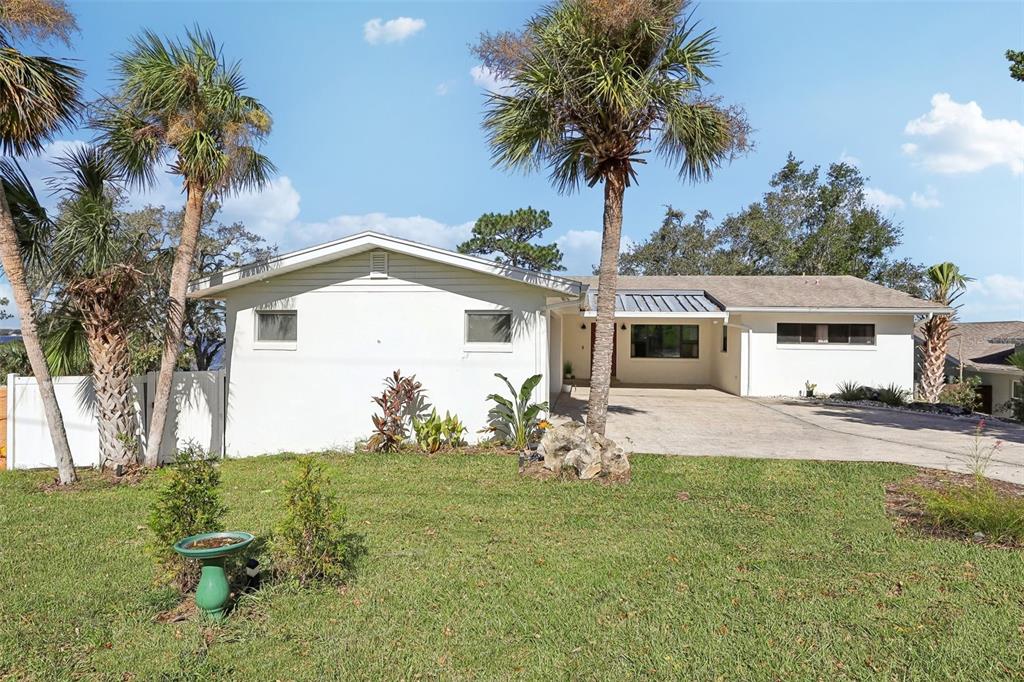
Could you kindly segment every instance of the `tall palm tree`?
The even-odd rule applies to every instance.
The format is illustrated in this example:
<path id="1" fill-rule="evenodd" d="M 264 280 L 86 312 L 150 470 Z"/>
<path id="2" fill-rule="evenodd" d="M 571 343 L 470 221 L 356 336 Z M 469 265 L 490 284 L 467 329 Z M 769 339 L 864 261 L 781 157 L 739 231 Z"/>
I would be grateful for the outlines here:
<path id="1" fill-rule="evenodd" d="M 54 220 L 38 202 L 28 179 L 12 164 L 0 164 L 0 178 L 13 191 L 12 211 L 23 235 L 23 251 L 34 256 L 31 261 L 33 278 L 42 281 L 49 294 L 45 350 L 49 366 L 57 374 L 78 373 L 84 365 L 92 375 L 102 467 L 118 471 L 137 463 L 137 441 L 130 347 L 131 333 L 136 324 L 143 321 L 144 309 L 141 283 L 147 263 L 149 236 L 122 224 L 117 202 L 123 193 L 118 168 L 95 146 L 72 150 L 56 161 L 60 174 L 49 182 L 60 199 L 59 212 Z"/>
<path id="2" fill-rule="evenodd" d="M 15 156 L 38 152 L 53 135 L 73 125 L 80 107 L 80 71 L 58 60 L 43 56 L 26 56 L 14 47 L 14 38 L 27 36 L 36 40 L 54 38 L 65 40 L 75 26 L 74 18 L 61 1 L 32 0 L 20 3 L 0 3 L 0 154 Z M 54 450 L 60 484 L 69 484 L 76 480 L 73 461 L 61 414 L 41 345 L 17 231 L 4 188 L 0 182 L 0 263 L 9 282 L 20 317 L 22 334 L 27 354 L 38 385 Z"/>
<path id="3" fill-rule="evenodd" d="M 237 63 L 228 65 L 211 35 L 192 30 L 183 41 L 165 41 L 149 31 L 134 39 L 130 50 L 117 58 L 118 90 L 99 110 L 93 123 L 102 133 L 102 145 L 125 171 L 128 181 L 136 186 L 152 183 L 163 163 L 168 163 L 169 172 L 180 176 L 186 198 L 183 224 L 170 279 L 166 332 L 145 457 L 146 466 L 157 466 L 170 397 L 173 373 L 181 348 L 187 287 L 197 247 L 205 198 L 265 185 L 275 167 L 257 148 L 272 127 L 269 113 L 257 99 L 244 94 L 245 83 Z"/>
<path id="4" fill-rule="evenodd" d="M 921 366 L 919 388 L 921 400 L 937 404 L 945 379 L 948 341 L 954 328 L 955 312 L 951 314 L 933 315 L 922 324 Z M 963 275 L 955 264 L 947 262 L 930 266 L 926 273 L 931 290 L 931 300 L 952 308 L 965 290 L 970 278 Z"/>
<path id="5" fill-rule="evenodd" d="M 561 192 L 574 192 L 582 184 L 604 186 L 604 215 L 597 301 L 597 316 L 587 422 L 589 429 L 604 433 L 611 374 L 614 330 L 614 305 L 625 189 L 636 179 L 636 164 L 643 164 L 648 144 L 687 181 L 706 180 L 723 163 L 747 148 L 749 130 L 742 109 L 722 106 L 718 99 L 704 94 L 701 87 L 710 82 L 705 69 L 717 63 L 716 43 L 712 30 L 698 32 L 689 18 L 681 15 L 683 0 L 563 0 L 533 17 L 520 34 L 485 35 L 475 49 L 485 65 L 509 84 L 505 92 L 490 93 L 483 123 L 496 165 L 510 169 L 534 170 L 546 165 L 553 185 Z"/>

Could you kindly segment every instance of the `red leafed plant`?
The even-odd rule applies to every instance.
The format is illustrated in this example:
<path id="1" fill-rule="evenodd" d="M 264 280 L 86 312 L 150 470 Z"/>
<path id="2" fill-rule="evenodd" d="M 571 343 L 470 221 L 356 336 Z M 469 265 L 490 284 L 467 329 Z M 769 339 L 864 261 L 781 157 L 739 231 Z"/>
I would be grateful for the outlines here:
<path id="1" fill-rule="evenodd" d="M 412 418 L 421 414 L 427 406 L 421 383 L 416 380 L 415 375 L 403 377 L 400 370 L 395 370 L 392 375 L 385 380 L 385 388 L 381 395 L 373 398 L 373 402 L 381 409 L 382 414 L 373 414 L 372 419 L 375 432 L 367 441 L 367 448 L 372 451 L 381 452 L 392 452 L 398 449 L 409 437 L 409 424 Z"/>

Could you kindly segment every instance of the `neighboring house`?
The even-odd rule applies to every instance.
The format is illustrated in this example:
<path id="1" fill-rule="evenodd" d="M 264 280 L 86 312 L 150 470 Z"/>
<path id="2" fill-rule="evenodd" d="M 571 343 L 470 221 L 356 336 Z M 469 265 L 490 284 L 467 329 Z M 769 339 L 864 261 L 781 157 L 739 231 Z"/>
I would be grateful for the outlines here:
<path id="1" fill-rule="evenodd" d="M 365 233 L 273 258 L 269 263 L 225 271 L 195 282 L 189 296 L 224 299 L 226 305 L 227 339 L 225 362 L 228 378 L 225 436 L 229 456 L 349 445 L 371 433 L 372 396 L 381 393 L 384 379 L 395 369 L 418 377 L 437 409 L 459 414 L 472 435 L 486 425 L 487 394 L 505 390 L 493 373 L 503 372 L 516 386 L 533 373 L 545 375 L 533 398 L 543 400 L 560 388 L 563 363 L 571 362 L 577 379 L 589 378 L 597 278 L 571 278 L 533 272 L 376 233 Z M 910 388 L 913 382 L 913 333 L 915 316 L 951 312 L 937 304 L 852 277 L 619 277 L 614 379 L 622 383 L 714 386 L 737 395 L 799 395 L 807 379 L 827 393 L 845 379 L 871 385 L 894 383 Z"/>
<path id="2" fill-rule="evenodd" d="M 947 348 L 949 375 L 958 378 L 961 367 L 965 376 L 975 376 L 981 380 L 978 390 L 982 403 L 981 412 L 1001 416 L 1010 416 L 1008 405 L 1011 398 L 1024 399 L 1024 372 L 1007 363 L 1007 359 L 1018 348 L 1024 348 L 1024 321 L 958 323 L 951 337 Z"/>

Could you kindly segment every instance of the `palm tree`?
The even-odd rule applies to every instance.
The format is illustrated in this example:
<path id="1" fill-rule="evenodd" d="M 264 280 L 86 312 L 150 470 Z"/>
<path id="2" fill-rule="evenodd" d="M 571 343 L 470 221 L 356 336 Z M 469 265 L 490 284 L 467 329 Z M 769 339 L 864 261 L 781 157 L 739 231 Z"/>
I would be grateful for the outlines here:
<path id="1" fill-rule="evenodd" d="M 24 251 L 37 256 L 32 260 L 34 277 L 43 281 L 49 294 L 45 349 L 49 367 L 57 374 L 79 373 L 85 366 L 92 374 L 102 467 L 118 471 L 133 466 L 137 460 L 135 415 L 130 346 L 131 332 L 144 316 L 141 282 L 144 275 L 149 237 L 122 224 L 117 204 L 122 192 L 119 173 L 111 159 L 93 146 L 70 151 L 55 162 L 61 174 L 49 182 L 60 199 L 58 218 L 52 220 L 37 200 L 28 180 L 11 164 L 0 164 L 0 175 L 17 200 L 11 203 L 16 223 L 22 227 Z"/>
<path id="2" fill-rule="evenodd" d="M 269 132 L 272 118 L 260 102 L 244 93 L 245 83 L 237 64 L 227 64 L 211 35 L 193 30 L 182 42 L 167 42 L 149 31 L 134 39 L 130 50 L 117 58 L 119 85 L 115 94 L 100 107 L 93 124 L 102 132 L 102 146 L 124 170 L 129 183 L 139 186 L 152 183 L 159 168 L 166 162 L 171 173 L 181 176 L 186 199 L 183 224 L 170 277 L 166 331 L 144 463 L 151 467 L 158 465 L 161 441 L 168 409 L 174 368 L 181 350 L 186 293 L 201 227 L 204 199 L 240 190 L 257 188 L 266 183 L 275 168 L 256 148 Z"/>
<path id="3" fill-rule="evenodd" d="M 136 429 L 130 346 L 131 329 L 142 317 L 140 283 L 143 277 L 147 251 L 147 237 L 122 226 L 117 208 L 121 177 L 112 160 L 96 147 L 87 147 L 67 153 L 57 164 L 63 172 L 53 185 L 63 198 L 51 252 L 51 275 L 54 284 L 68 300 L 81 323 L 92 371 L 101 458 L 104 468 L 122 470 L 137 463 Z"/>
<path id="4" fill-rule="evenodd" d="M 919 389 L 923 402 L 937 403 L 944 384 L 948 341 L 954 328 L 955 312 L 952 314 L 935 314 L 928 318 L 922 325 L 921 367 Z M 926 274 L 931 290 L 931 299 L 945 307 L 953 307 L 955 303 L 964 292 L 967 284 L 972 279 L 963 275 L 957 266 L 949 261 L 929 267 Z"/>
<path id="5" fill-rule="evenodd" d="M 713 31 L 698 32 L 688 17 L 681 17 L 682 0 L 562 0 L 531 19 L 521 34 L 484 35 L 475 50 L 486 66 L 509 83 L 506 92 L 489 93 L 484 122 L 495 164 L 508 169 L 534 170 L 546 165 L 553 185 L 563 194 L 577 190 L 581 183 L 604 185 L 604 214 L 597 303 L 597 315 L 587 427 L 604 433 L 611 373 L 614 329 L 614 303 L 625 189 L 636 179 L 636 165 L 644 163 L 648 144 L 687 181 L 705 180 L 723 163 L 748 147 L 748 129 L 742 109 L 722 106 L 718 99 L 703 94 L 702 86 L 709 82 L 705 69 L 718 62 Z"/>
<path id="6" fill-rule="evenodd" d="M 29 56 L 18 51 L 13 44 L 15 37 L 27 37 L 37 40 L 56 38 L 66 41 L 75 24 L 74 18 L 61 1 L 34 0 L 20 3 L 0 3 L 0 151 L 5 155 L 19 156 L 40 151 L 44 143 L 57 133 L 73 125 L 80 107 L 80 71 L 58 60 L 43 56 Z M 40 342 L 18 234 L 4 188 L 0 182 L 0 262 L 12 289 L 13 297 L 19 312 L 25 349 L 38 385 L 54 450 L 60 484 L 69 484 L 76 480 L 73 461 L 58 403 Z"/>

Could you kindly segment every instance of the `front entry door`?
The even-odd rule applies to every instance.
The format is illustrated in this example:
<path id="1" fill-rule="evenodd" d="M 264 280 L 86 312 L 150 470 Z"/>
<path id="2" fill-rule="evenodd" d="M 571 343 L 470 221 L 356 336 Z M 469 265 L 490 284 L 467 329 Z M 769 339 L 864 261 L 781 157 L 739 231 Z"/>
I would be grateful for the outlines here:
<path id="1" fill-rule="evenodd" d="M 611 370 L 611 377 L 617 377 L 617 332 L 613 325 L 613 350 Z M 591 323 L 591 351 L 590 355 L 591 375 L 592 373 L 596 335 L 596 323 Z"/>

